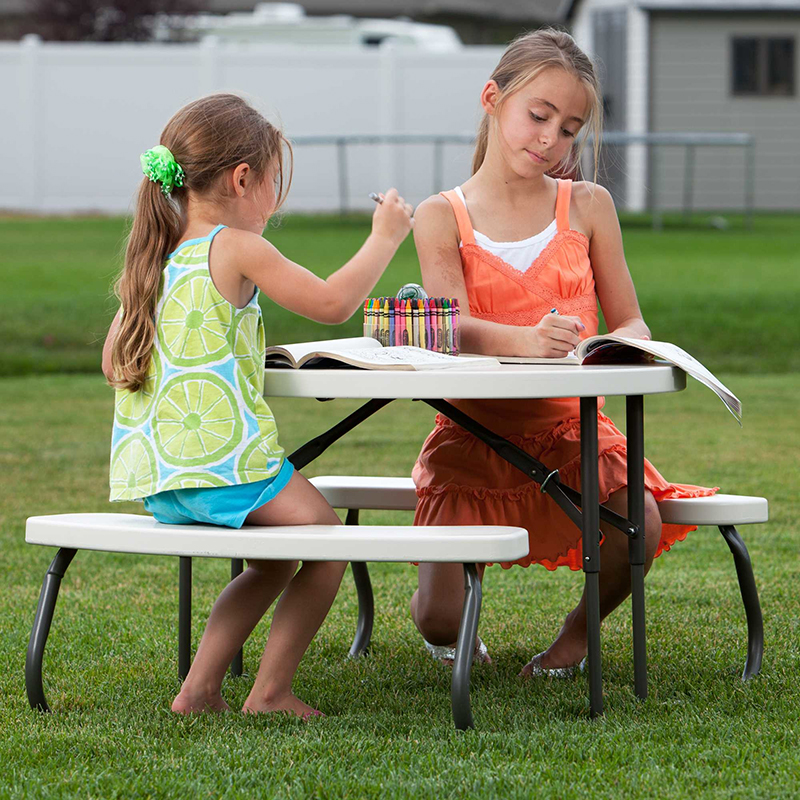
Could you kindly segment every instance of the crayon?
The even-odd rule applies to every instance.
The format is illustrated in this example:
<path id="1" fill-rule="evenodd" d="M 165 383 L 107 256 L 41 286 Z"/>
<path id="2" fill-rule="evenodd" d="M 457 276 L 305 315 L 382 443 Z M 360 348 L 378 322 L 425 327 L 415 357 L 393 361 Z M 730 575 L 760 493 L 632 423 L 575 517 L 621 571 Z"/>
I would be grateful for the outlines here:
<path id="1" fill-rule="evenodd" d="M 394 298 L 389 298 L 388 334 L 388 346 L 395 346 L 395 326 L 394 303 Z"/>
<path id="2" fill-rule="evenodd" d="M 405 302 L 405 319 L 406 327 L 404 335 L 404 344 L 409 345 L 413 345 L 413 318 L 411 305 L 411 301 L 407 299 Z"/>
<path id="3" fill-rule="evenodd" d="M 415 301 L 418 311 L 418 337 L 419 343 L 418 345 L 421 349 L 426 347 L 425 325 L 424 310 L 424 304 L 422 299 L 418 299 Z"/>
<path id="4" fill-rule="evenodd" d="M 379 300 L 376 298 L 373 299 L 372 316 L 372 337 L 379 341 L 380 337 L 379 329 L 380 321 Z"/>
<path id="5" fill-rule="evenodd" d="M 460 307 L 458 299 L 454 297 L 453 302 L 454 306 L 453 329 L 453 341 L 454 355 L 458 355 L 460 352 Z"/>
<path id="6" fill-rule="evenodd" d="M 411 304 L 411 316 L 412 320 L 411 327 L 411 332 L 409 340 L 409 344 L 413 346 L 419 346 L 418 327 L 418 307 L 416 301 L 409 299 L 409 303 Z"/>
<path id="7" fill-rule="evenodd" d="M 364 305 L 364 314 L 362 331 L 362 335 L 366 337 L 369 335 L 368 330 L 368 312 L 369 298 L 366 298 Z"/>
<path id="8" fill-rule="evenodd" d="M 443 352 L 449 354 L 451 351 L 450 308 L 449 299 L 444 297 L 442 301 L 443 309 L 442 329 L 443 341 Z"/>
<path id="9" fill-rule="evenodd" d="M 382 331 L 381 344 L 385 346 L 389 346 L 389 299 L 387 296 L 383 301 L 381 312 L 382 326 Z"/>
<path id="10" fill-rule="evenodd" d="M 423 299 L 423 313 L 425 336 L 425 348 L 430 350 L 430 308 L 429 299 Z"/>

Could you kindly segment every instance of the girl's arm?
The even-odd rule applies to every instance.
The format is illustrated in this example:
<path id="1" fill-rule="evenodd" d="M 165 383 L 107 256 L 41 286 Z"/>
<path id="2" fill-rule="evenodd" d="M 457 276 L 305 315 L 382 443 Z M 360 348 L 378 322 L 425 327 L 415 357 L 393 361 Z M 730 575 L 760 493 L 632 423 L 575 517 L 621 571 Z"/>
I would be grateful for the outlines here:
<path id="1" fill-rule="evenodd" d="M 625 259 L 619 222 L 612 197 L 605 188 L 596 185 L 593 198 L 588 187 L 584 185 L 575 199 L 588 221 L 591 232 L 590 241 L 590 256 L 597 293 L 605 320 L 610 333 L 633 338 L 650 339 L 650 332 L 642 317 L 633 283 Z"/>
<path id="2" fill-rule="evenodd" d="M 111 357 L 111 353 L 116 335 L 119 326 L 122 309 L 120 308 L 111 323 L 104 345 L 102 355 L 102 371 L 108 382 L 113 381 L 113 371 Z"/>
<path id="3" fill-rule="evenodd" d="M 292 312 L 321 323 L 338 324 L 344 322 L 359 310 L 412 227 L 411 208 L 392 188 L 374 212 L 372 232 L 358 252 L 342 267 L 325 280 L 285 257 L 272 245 L 259 235 L 241 230 L 229 229 L 222 231 L 228 243 L 219 257 L 218 266 L 223 269 L 234 269 L 245 279 L 251 281 L 272 300 Z"/>
<path id="4" fill-rule="evenodd" d="M 429 198 L 420 205 L 415 214 L 414 237 L 420 263 L 424 287 L 429 295 L 458 298 L 460 310 L 461 351 L 482 354 L 533 357 L 563 357 L 579 342 L 579 332 L 584 327 L 577 317 L 548 315 L 535 327 L 506 325 L 474 318 L 470 315 L 468 298 L 459 251 L 459 232 L 451 206 L 445 198 L 437 195 Z"/>

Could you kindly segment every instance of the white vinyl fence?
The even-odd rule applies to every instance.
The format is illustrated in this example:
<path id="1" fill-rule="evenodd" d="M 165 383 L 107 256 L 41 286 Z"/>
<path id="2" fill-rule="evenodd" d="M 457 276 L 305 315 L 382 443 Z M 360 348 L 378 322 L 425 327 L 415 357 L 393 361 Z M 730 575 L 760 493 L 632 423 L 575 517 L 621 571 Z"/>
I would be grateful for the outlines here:
<path id="1" fill-rule="evenodd" d="M 479 92 L 503 50 L 496 47 L 469 47 L 458 53 L 434 53 L 392 48 L 363 51 L 334 48 L 273 47 L 213 44 L 189 45 L 61 44 L 27 40 L 0 46 L 0 210 L 67 213 L 78 212 L 126 213 L 140 179 L 139 154 L 156 143 L 167 120 L 182 104 L 212 91 L 232 91 L 244 95 L 291 137 L 408 134 L 437 136 L 474 133 L 479 117 Z M 472 146 L 461 143 L 445 143 L 438 148 L 430 143 L 348 145 L 346 207 L 369 209 L 368 193 L 395 185 L 415 205 L 430 194 L 439 179 L 439 189 L 451 187 L 468 177 Z M 341 204 L 337 145 L 297 145 L 294 181 L 287 208 L 294 211 L 339 210 Z"/>

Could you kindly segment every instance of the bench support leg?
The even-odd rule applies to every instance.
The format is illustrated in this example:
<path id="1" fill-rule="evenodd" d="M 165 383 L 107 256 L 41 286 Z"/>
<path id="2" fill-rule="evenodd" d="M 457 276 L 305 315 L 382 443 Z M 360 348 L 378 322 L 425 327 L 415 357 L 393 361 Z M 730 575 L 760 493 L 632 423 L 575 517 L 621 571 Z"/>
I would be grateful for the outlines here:
<path id="1" fill-rule="evenodd" d="M 646 699 L 648 690 L 646 644 L 644 571 L 646 557 L 645 534 L 644 482 L 644 430 L 643 399 L 642 395 L 627 397 L 626 405 L 628 518 L 637 529 L 637 533 L 628 539 L 631 576 L 632 623 L 635 695 L 640 699 Z"/>
<path id="2" fill-rule="evenodd" d="M 56 602 L 61 582 L 77 550 L 68 548 L 60 548 L 47 570 L 40 595 L 27 651 L 25 669 L 26 691 L 31 708 L 44 712 L 50 712 L 44 693 L 42 678 L 42 665 L 44 652 L 54 614 Z"/>
<path id="3" fill-rule="evenodd" d="M 358 658 L 367 654 L 372 635 L 374 619 L 374 599 L 367 565 L 363 562 L 351 562 L 351 568 L 358 598 L 358 617 L 356 633 L 349 651 L 349 658 Z M 348 509 L 345 524 L 350 525 L 357 525 L 359 520 L 359 509 Z"/>
<path id="4" fill-rule="evenodd" d="M 751 562 L 748 551 L 740 535 L 734 526 L 719 526 L 720 531 L 733 555 L 742 599 L 745 607 L 748 629 L 748 655 L 741 680 L 747 680 L 759 673 L 763 654 L 763 623 L 761 610 Z"/>
<path id="5" fill-rule="evenodd" d="M 475 727 L 471 710 L 470 697 L 470 677 L 475 648 L 482 597 L 482 588 L 475 563 L 463 564 L 465 576 L 465 596 L 461 622 L 458 634 L 455 658 L 453 668 L 451 694 L 451 703 L 454 722 L 457 729 L 464 730 Z"/>
<path id="6" fill-rule="evenodd" d="M 179 557 L 179 616 L 178 639 L 178 663 L 179 677 L 181 681 L 185 680 L 191 667 L 191 624 L 192 602 L 192 557 Z"/>
<path id="7" fill-rule="evenodd" d="M 599 591 L 600 555 L 598 455 L 597 414 L 597 397 L 581 397 L 580 402 L 582 522 L 582 537 L 583 569 L 585 577 L 585 591 L 587 614 L 587 632 L 590 708 L 590 714 L 593 718 L 603 713 L 603 701 L 601 659 Z"/>
<path id="8" fill-rule="evenodd" d="M 243 674 L 243 647 L 234 657 L 231 664 L 230 670 L 233 677 L 241 677 Z M 243 573 L 244 567 L 243 559 L 231 559 L 231 581 Z"/>

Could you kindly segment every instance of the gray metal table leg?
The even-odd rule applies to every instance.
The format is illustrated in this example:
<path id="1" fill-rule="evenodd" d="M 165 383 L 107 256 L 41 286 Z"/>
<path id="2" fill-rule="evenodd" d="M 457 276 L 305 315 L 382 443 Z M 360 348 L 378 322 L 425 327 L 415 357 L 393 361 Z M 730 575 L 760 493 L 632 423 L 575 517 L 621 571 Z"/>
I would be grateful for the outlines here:
<path id="1" fill-rule="evenodd" d="M 25 672 L 26 691 L 31 708 L 44 712 L 51 711 L 44 695 L 42 677 L 42 665 L 44 652 L 52 621 L 61 581 L 77 551 L 69 548 L 61 548 L 51 563 L 44 578 L 26 655 Z"/>
<path id="2" fill-rule="evenodd" d="M 597 397 L 580 398 L 581 434 L 581 469 L 583 570 L 585 575 L 585 594 L 587 614 L 587 632 L 590 704 L 591 717 L 595 717 L 603 713 L 602 675 L 601 667 L 599 589 L 600 554 L 599 543 L 599 496 L 597 418 Z"/>
<path id="3" fill-rule="evenodd" d="M 374 620 L 374 599 L 367 565 L 363 562 L 351 562 L 351 568 L 358 598 L 358 617 L 356 633 L 349 651 L 349 657 L 357 658 L 367 653 L 370 644 Z M 358 525 L 359 509 L 348 509 L 345 525 Z"/>
<path id="4" fill-rule="evenodd" d="M 465 576 L 465 596 L 453 667 L 451 693 L 451 703 L 454 722 L 457 729 L 463 730 L 475 727 L 471 710 L 470 697 L 470 677 L 479 620 L 482 597 L 482 588 L 475 563 L 463 564 Z"/>
<path id="5" fill-rule="evenodd" d="M 644 433 L 643 396 L 627 397 L 626 407 L 628 518 L 638 529 L 637 534 L 629 539 L 629 558 L 631 573 L 632 624 L 635 694 L 639 699 L 647 699 L 647 677 L 644 571 L 646 557 L 644 491 Z"/>
<path id="6" fill-rule="evenodd" d="M 237 677 L 241 677 L 243 673 L 243 647 L 233 658 L 230 669 L 232 676 Z M 231 581 L 243 573 L 244 567 L 243 559 L 231 559 Z"/>
<path id="7" fill-rule="evenodd" d="M 178 664 L 180 680 L 185 680 L 191 667 L 191 622 L 192 600 L 192 557 L 179 557 L 179 617 L 178 640 Z"/>
<path id="8" fill-rule="evenodd" d="M 746 613 L 748 629 L 748 655 L 741 680 L 747 680 L 760 672 L 764 645 L 763 638 L 763 622 L 757 589 L 752 568 L 752 564 L 746 547 L 738 532 L 734 526 L 719 526 L 719 530 L 725 539 L 733 555 L 742 598 L 744 603 Z"/>

